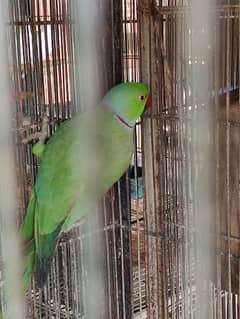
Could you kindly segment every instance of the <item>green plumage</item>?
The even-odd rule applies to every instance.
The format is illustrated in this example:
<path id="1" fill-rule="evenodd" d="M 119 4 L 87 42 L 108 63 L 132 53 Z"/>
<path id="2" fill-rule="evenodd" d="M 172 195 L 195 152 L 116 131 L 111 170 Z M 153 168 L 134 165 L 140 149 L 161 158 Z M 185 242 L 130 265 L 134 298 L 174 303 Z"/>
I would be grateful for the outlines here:
<path id="1" fill-rule="evenodd" d="M 117 86 L 110 90 L 98 107 L 88 112 L 84 112 L 65 122 L 50 139 L 41 156 L 41 164 L 35 185 L 32 193 L 27 212 L 22 228 L 22 239 L 27 242 L 26 265 L 24 277 L 24 288 L 27 288 L 31 280 L 32 273 L 37 266 L 38 282 L 40 287 L 45 283 L 49 267 L 60 232 L 68 230 L 77 221 L 87 214 L 94 200 L 101 198 L 107 191 L 123 174 L 129 166 L 133 150 L 133 128 L 136 121 L 143 111 L 147 99 L 148 89 L 143 83 L 125 83 Z"/>

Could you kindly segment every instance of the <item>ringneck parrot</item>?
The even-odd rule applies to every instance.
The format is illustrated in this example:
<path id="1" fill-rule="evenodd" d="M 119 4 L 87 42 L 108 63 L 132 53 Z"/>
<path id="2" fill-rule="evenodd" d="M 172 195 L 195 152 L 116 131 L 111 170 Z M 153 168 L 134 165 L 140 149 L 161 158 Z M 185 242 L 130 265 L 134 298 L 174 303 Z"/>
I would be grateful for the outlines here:
<path id="1" fill-rule="evenodd" d="M 36 152 L 41 159 L 39 171 L 30 198 L 25 218 L 21 228 L 21 235 L 26 248 L 26 253 L 23 286 L 27 289 L 31 281 L 32 273 L 36 271 L 38 284 L 40 288 L 44 287 L 59 235 L 72 227 L 75 222 L 87 215 L 93 199 L 99 200 L 124 173 L 128 169 L 133 151 L 133 135 L 136 122 L 143 112 L 148 98 L 149 91 L 146 85 L 142 83 L 127 82 L 116 85 L 107 93 L 97 107 L 82 112 L 71 119 L 66 121 L 57 130 L 45 146 L 36 147 Z M 93 142 L 93 147 L 88 146 Z"/>

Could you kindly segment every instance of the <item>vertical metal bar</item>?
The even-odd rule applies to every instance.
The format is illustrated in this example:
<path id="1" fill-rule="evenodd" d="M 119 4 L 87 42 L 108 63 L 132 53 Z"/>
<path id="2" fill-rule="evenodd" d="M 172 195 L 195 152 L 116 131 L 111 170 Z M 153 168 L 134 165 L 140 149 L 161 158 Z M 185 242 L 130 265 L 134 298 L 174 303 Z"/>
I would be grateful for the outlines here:
<path id="1" fill-rule="evenodd" d="M 196 285 L 197 295 L 196 318 L 206 318 L 210 316 L 209 297 L 208 281 L 212 279 L 213 273 L 213 249 L 214 245 L 212 235 L 215 198 L 214 197 L 215 190 L 214 161 L 214 154 L 213 150 L 215 129 L 211 104 L 209 97 L 209 88 L 211 84 L 211 79 L 210 70 L 212 69 L 211 60 L 209 56 L 208 45 L 212 43 L 211 24 L 212 18 L 208 1 L 193 1 L 190 15 L 191 23 L 191 27 L 194 34 L 192 38 L 192 51 L 195 62 L 192 71 L 192 78 L 191 87 L 194 105 L 194 110 L 192 119 L 193 131 L 193 135 L 192 139 L 193 143 L 194 155 L 192 159 L 192 163 L 194 171 L 194 224 L 196 231 L 195 235 L 196 263 Z M 204 260 L 205 267 L 203 269 L 201 264 Z M 203 232 L 206 235 L 202 237 Z"/>
<path id="2" fill-rule="evenodd" d="M 111 256 L 110 237 L 112 237 L 108 234 L 111 232 L 107 229 L 108 230 L 105 230 L 105 236 L 106 256 L 106 261 L 107 281 L 107 289 L 108 309 L 108 318 L 110 319 L 114 318 L 112 315 L 114 306 L 112 306 L 113 288 L 112 290 L 113 282 L 111 274 Z M 104 222 L 105 228 L 108 226 L 108 222 L 109 215 L 108 217 L 107 211 L 106 200 L 104 200 L 103 204 L 104 218 Z"/>
<path id="3" fill-rule="evenodd" d="M 180 214 L 183 209 L 182 206 L 183 199 L 182 188 L 179 184 L 179 181 L 182 180 L 182 169 L 183 157 L 181 141 L 181 136 L 182 122 L 180 118 L 177 123 L 177 133 L 176 135 L 177 143 L 175 155 L 177 180 L 176 178 L 177 197 L 176 201 L 178 213 L 178 215 L 176 211 L 175 221 L 176 227 L 175 234 L 176 246 L 175 244 L 176 254 L 176 300 L 177 308 L 176 319 L 180 318 L 181 314 L 181 278 L 182 274 L 181 263 L 181 250 L 179 240 L 181 237 L 181 231 L 179 227 L 181 222 Z M 181 61 L 176 64 L 176 99 L 177 105 L 181 110 L 183 107 L 183 88 L 180 82 L 183 76 L 182 64 L 181 62 L 184 56 L 184 52 L 185 45 L 181 45 L 185 43 L 184 39 L 184 35 L 183 18 L 181 14 L 176 16 L 176 27 L 179 32 L 179 37 L 176 36 L 176 60 Z"/>
<path id="4" fill-rule="evenodd" d="M 113 259 L 114 257 L 113 266 L 114 279 L 115 289 L 115 296 L 116 300 L 114 300 L 115 306 L 116 304 L 116 308 L 114 311 L 116 318 L 118 319 L 122 318 L 120 316 L 120 312 L 119 289 L 119 276 L 117 262 L 117 253 L 118 255 L 117 248 L 116 230 L 115 221 L 115 217 L 114 212 L 115 210 L 114 203 L 112 203 L 112 219 L 114 227 L 113 228 Z"/>
<path id="5" fill-rule="evenodd" d="M 124 233 L 127 229 L 127 233 L 129 233 L 128 228 L 124 229 L 123 230 L 123 225 L 124 219 L 128 220 L 128 216 L 124 216 L 126 211 L 127 211 L 128 214 L 128 210 L 124 211 L 123 212 L 124 207 L 122 207 L 122 197 L 123 195 L 120 190 L 120 187 L 121 183 L 118 183 L 118 208 L 120 213 L 119 220 L 119 227 L 120 225 L 119 233 L 120 231 L 119 238 L 120 246 L 118 249 L 119 253 L 117 254 L 120 256 L 118 272 L 120 273 L 121 283 L 121 303 L 120 307 L 121 311 L 121 318 L 126 319 L 126 311 L 129 311 L 129 307 L 130 309 L 130 314 L 127 314 L 131 316 L 131 301 L 130 304 L 126 305 L 125 292 L 125 285 L 130 285 L 131 287 L 131 281 L 129 268 L 124 269 L 124 248 L 127 248 L 128 254 L 131 247 L 124 245 Z M 126 278 L 126 274 L 125 271 L 127 271 L 129 276 L 130 277 Z M 129 281 L 126 280 L 126 284 L 124 279 L 129 279 L 127 280 Z M 126 203 L 126 202 L 123 204 L 125 207 Z M 126 183 L 127 182 L 123 180 L 123 184 L 124 182 Z M 130 293 L 130 297 L 131 299 L 131 295 Z M 128 305 L 128 310 L 127 308 Z"/>
<path id="6" fill-rule="evenodd" d="M 56 25 L 57 19 L 57 15 L 55 7 L 56 7 L 56 2 L 55 0 L 53 1 L 49 1 L 50 20 L 54 20 L 55 23 L 51 23 L 50 25 L 51 35 L 52 57 L 51 64 L 51 86 L 53 86 L 53 91 L 55 110 L 56 114 L 57 122 L 59 125 L 60 111 L 59 103 L 60 89 L 61 89 L 58 84 L 59 83 L 58 76 L 58 59 L 57 61 L 58 48 L 56 44 L 58 41 L 56 31 L 58 25 Z"/>
<path id="7" fill-rule="evenodd" d="M 1 178 L 0 199 L 1 206 L 0 211 L 1 226 L 0 228 L 1 254 L 3 262 L 1 266 L 3 275 L 4 282 L 1 288 L 3 290 L 1 302 L 2 310 L 1 317 L 7 317 L 11 319 L 16 317 L 23 318 L 23 312 L 21 288 L 21 259 L 18 238 L 16 228 L 16 190 L 15 185 L 16 183 L 14 169 L 15 165 L 14 158 L 12 132 L 12 119 L 10 91 L 9 63 L 7 49 L 11 42 L 9 38 L 9 31 L 7 27 L 9 20 L 9 9 L 7 1 L 2 1 L 0 4 L 0 57 L 1 68 L 0 87 L 2 93 L 1 98 L 4 107 L 1 110 L 0 140 L 1 152 L 1 157 L 0 174 Z"/>
<path id="8" fill-rule="evenodd" d="M 221 227 L 220 222 L 221 218 L 220 213 L 220 206 L 219 206 L 221 194 L 220 183 L 220 134 L 222 129 L 221 125 L 218 121 L 219 115 L 219 107 L 218 109 L 219 101 L 218 95 L 217 93 L 219 89 L 220 85 L 220 74 L 219 69 L 220 59 L 219 54 L 220 56 L 220 40 L 219 42 L 220 34 L 220 29 L 221 25 L 220 16 L 217 16 L 215 20 L 216 24 L 216 31 L 214 39 L 214 43 L 213 46 L 215 51 L 214 62 L 215 60 L 214 67 L 214 89 L 215 93 L 214 97 L 215 107 L 216 134 L 215 142 L 216 148 L 216 209 L 216 234 L 220 235 L 221 231 Z M 222 274 L 221 265 L 221 257 L 220 253 L 221 247 L 221 240 L 220 236 L 217 236 L 216 250 L 217 250 L 216 262 L 217 282 L 216 295 L 216 300 L 217 308 L 216 315 L 218 319 L 222 319 L 222 313 L 221 282 L 221 272 Z"/>
<path id="9" fill-rule="evenodd" d="M 119 282 L 119 293 L 121 297 L 120 310 L 120 318 L 132 318 L 132 268 L 130 227 L 131 223 L 130 206 L 130 200 L 128 184 L 128 177 L 124 175 L 121 179 L 116 190 L 118 200 L 115 209 L 120 212 L 120 216 L 119 220 L 116 220 L 120 227 L 119 232 L 117 230 L 117 233 L 121 240 L 116 244 L 121 246 L 117 248 L 121 253 L 119 256 L 117 265 L 118 265 L 119 279 L 122 282 Z M 113 29 L 121 33 L 114 34 L 114 50 L 115 54 L 113 60 L 115 64 L 113 68 L 115 76 L 115 81 L 118 82 L 131 79 L 130 72 L 134 72 L 134 70 L 128 70 L 128 67 L 132 64 L 128 64 L 129 54 L 132 45 L 131 38 L 137 36 L 133 33 L 128 35 L 128 31 L 132 30 L 133 21 L 134 17 L 131 9 L 134 3 L 132 0 L 116 1 L 113 6 L 114 10 Z M 126 73 L 124 73 L 124 60 L 126 61 Z M 121 49 L 119 49 L 117 45 L 121 43 Z M 128 10 L 129 6 L 131 10 Z M 118 17 L 115 17 L 117 13 Z M 123 63 L 121 63 L 122 59 Z"/>
<path id="10" fill-rule="evenodd" d="M 163 270 L 162 266 L 164 262 L 164 257 L 161 253 L 164 246 L 164 240 L 161 236 L 162 226 L 159 216 L 161 209 L 161 203 L 160 194 L 161 190 L 159 159 L 159 136 L 160 132 L 159 127 L 162 123 L 161 118 L 158 119 L 151 116 L 151 115 L 158 110 L 159 96 L 157 91 L 152 89 L 159 83 L 156 72 L 159 68 L 154 49 L 151 44 L 156 42 L 154 35 L 154 27 L 153 18 L 150 14 L 150 5 L 148 1 L 139 1 L 139 8 L 140 29 L 141 43 L 141 76 L 143 81 L 149 84 L 152 95 L 152 106 L 150 117 L 145 116 L 143 123 L 143 151 L 145 155 L 143 164 L 144 170 L 144 182 L 147 187 L 145 190 L 145 198 L 144 217 L 146 233 L 146 255 L 147 265 L 146 267 L 147 275 L 146 279 L 147 283 L 147 312 L 148 318 L 155 318 L 164 317 L 164 302 L 163 298 L 165 289 L 163 282 Z M 158 160 L 156 163 L 156 156 Z"/>
<path id="11" fill-rule="evenodd" d="M 230 97 L 230 93 L 231 92 L 227 91 L 226 96 L 226 166 L 227 174 L 226 178 L 227 198 L 227 238 L 228 236 L 227 243 L 227 264 L 228 274 L 227 272 L 228 280 L 228 319 L 232 319 L 232 311 L 231 294 L 232 287 L 231 286 L 231 241 L 230 237 L 231 235 L 231 217 L 230 194 L 230 126 L 229 117 Z M 231 61 L 230 54 L 230 19 L 227 19 L 226 31 L 227 33 L 226 38 L 227 36 L 226 43 L 226 87 L 229 88 L 231 83 L 231 72 L 230 65 Z M 230 0 L 228 0 L 228 4 L 230 4 Z"/>

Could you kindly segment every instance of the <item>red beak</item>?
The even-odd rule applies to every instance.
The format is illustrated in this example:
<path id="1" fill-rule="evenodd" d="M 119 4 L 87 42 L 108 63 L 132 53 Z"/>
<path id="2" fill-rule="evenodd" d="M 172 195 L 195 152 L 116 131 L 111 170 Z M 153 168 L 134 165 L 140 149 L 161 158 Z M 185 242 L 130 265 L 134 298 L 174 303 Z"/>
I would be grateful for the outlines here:
<path id="1" fill-rule="evenodd" d="M 151 99 L 149 95 L 146 102 L 146 108 L 150 108 L 151 106 Z"/>

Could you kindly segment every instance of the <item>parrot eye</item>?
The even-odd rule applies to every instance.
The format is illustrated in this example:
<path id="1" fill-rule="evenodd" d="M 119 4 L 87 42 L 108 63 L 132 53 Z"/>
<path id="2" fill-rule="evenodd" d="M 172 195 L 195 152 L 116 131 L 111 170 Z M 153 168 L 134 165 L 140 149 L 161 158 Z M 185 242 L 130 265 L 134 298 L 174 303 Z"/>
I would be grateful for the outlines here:
<path id="1" fill-rule="evenodd" d="M 145 97 L 144 95 L 140 95 L 139 97 L 138 95 L 138 101 L 140 102 L 144 101 Z"/>

